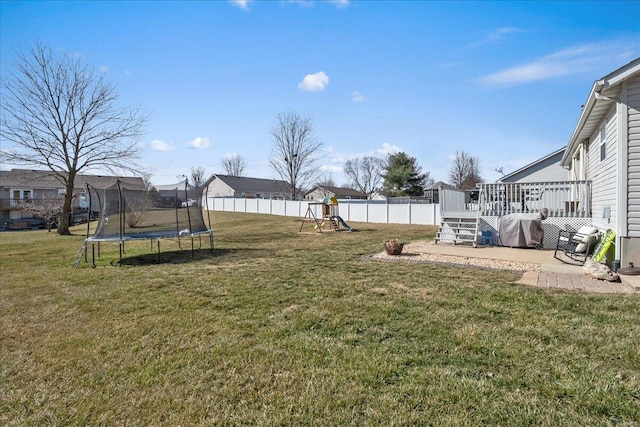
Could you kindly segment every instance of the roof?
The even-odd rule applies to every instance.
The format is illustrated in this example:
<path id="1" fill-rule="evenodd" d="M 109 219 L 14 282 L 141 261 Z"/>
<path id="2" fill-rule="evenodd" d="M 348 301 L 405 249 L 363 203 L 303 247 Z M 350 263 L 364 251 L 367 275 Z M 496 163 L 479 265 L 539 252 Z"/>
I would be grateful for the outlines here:
<path id="1" fill-rule="evenodd" d="M 182 181 L 177 183 L 169 184 L 157 185 L 153 185 L 154 188 L 158 191 L 175 191 L 176 188 L 184 190 L 185 188 L 185 182 L 184 180 Z"/>
<path id="2" fill-rule="evenodd" d="M 563 166 L 569 166 L 571 162 L 571 157 L 578 145 L 589 138 L 594 132 L 611 106 L 611 102 L 620 102 L 619 96 L 621 83 L 639 74 L 640 74 L 640 57 L 636 59 L 600 79 L 595 82 L 584 105 L 577 124 L 571 137 L 561 162 Z"/>
<path id="3" fill-rule="evenodd" d="M 455 187 L 442 181 L 438 181 L 428 186 L 424 187 L 424 190 L 431 190 L 438 189 L 441 187 L 444 189 L 456 189 Z"/>
<path id="4" fill-rule="evenodd" d="M 287 192 L 290 186 L 287 182 L 280 180 L 256 178 L 236 176 L 215 174 L 206 182 L 209 184 L 215 179 L 219 179 L 237 192 L 246 193 L 282 193 Z"/>
<path id="5" fill-rule="evenodd" d="M 64 186 L 53 171 L 20 169 L 13 169 L 8 171 L 4 171 L 0 170 L 0 187 L 31 187 L 35 189 L 58 189 Z M 87 184 L 99 188 L 105 188 L 114 184 L 119 180 L 130 188 L 135 187 L 139 187 L 144 188 L 144 183 L 141 177 L 125 177 L 94 175 L 78 174 L 74 182 L 74 188 L 84 188 Z M 60 173 L 65 175 L 65 172 Z"/>
<path id="6" fill-rule="evenodd" d="M 352 188 L 346 187 L 322 186 L 317 186 L 312 190 L 306 193 L 308 194 L 311 193 L 318 189 L 334 194 L 338 198 L 352 197 L 365 198 L 368 196 L 366 194 L 358 190 Z"/>
<path id="7" fill-rule="evenodd" d="M 498 181 L 504 181 L 509 179 L 525 171 L 538 165 L 546 162 L 556 156 L 562 156 L 567 147 L 563 147 L 543 157 L 512 172 L 501 177 Z"/>

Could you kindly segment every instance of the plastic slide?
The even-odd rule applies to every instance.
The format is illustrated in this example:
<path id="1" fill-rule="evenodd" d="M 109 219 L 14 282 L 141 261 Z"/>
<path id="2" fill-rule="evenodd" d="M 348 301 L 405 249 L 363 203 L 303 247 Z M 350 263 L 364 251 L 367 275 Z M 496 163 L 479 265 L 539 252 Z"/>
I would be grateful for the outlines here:
<path id="1" fill-rule="evenodd" d="M 351 227 L 339 216 L 334 216 L 333 218 L 339 222 L 342 226 L 342 227 L 351 232 L 356 231 L 356 230 Z"/>

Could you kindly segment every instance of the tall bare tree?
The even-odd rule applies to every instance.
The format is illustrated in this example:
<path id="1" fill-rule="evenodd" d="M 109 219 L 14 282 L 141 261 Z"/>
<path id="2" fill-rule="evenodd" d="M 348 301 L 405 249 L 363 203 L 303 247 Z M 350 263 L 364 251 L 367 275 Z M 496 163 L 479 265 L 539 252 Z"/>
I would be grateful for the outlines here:
<path id="1" fill-rule="evenodd" d="M 345 163 L 344 172 L 349 179 L 351 185 L 358 190 L 367 195 L 367 199 L 371 199 L 376 193 L 380 191 L 383 179 L 382 174 L 384 170 L 385 164 L 383 160 L 372 156 L 366 156 L 349 160 Z"/>
<path id="2" fill-rule="evenodd" d="M 476 184 L 483 182 L 483 181 L 479 173 L 479 163 L 478 159 L 463 151 L 456 151 L 449 173 L 450 183 L 456 187 L 456 188 L 465 189 L 475 188 Z"/>
<path id="3" fill-rule="evenodd" d="M 205 182 L 205 170 L 203 167 L 199 167 L 195 168 L 191 167 L 191 183 L 194 187 L 198 188 L 203 186 Z"/>
<path id="4" fill-rule="evenodd" d="M 69 234 L 69 221 L 74 193 L 74 183 L 76 176 L 84 170 L 99 169 L 112 172 L 135 171 L 133 161 L 139 157 L 138 139 L 143 135 L 148 116 L 140 108 L 117 105 L 116 86 L 108 82 L 103 74 L 98 74 L 93 67 L 84 63 L 80 57 L 67 54 L 54 54 L 50 48 L 38 43 L 19 53 L 13 69 L 3 71 L 1 76 L 2 98 L 2 114 L 0 132 L 2 147 L 0 158 L 6 163 L 27 165 L 49 169 L 66 191 L 58 229 L 58 234 Z"/>
<path id="5" fill-rule="evenodd" d="M 290 197 L 295 200 L 299 198 L 301 192 L 315 182 L 319 172 L 316 166 L 319 152 L 323 145 L 322 141 L 315 137 L 312 119 L 308 116 L 303 116 L 296 112 L 279 113 L 270 132 L 273 142 L 270 164 L 278 176 L 288 184 Z"/>
<path id="6" fill-rule="evenodd" d="M 243 157 L 238 154 L 233 154 L 225 156 L 222 161 L 222 165 L 227 175 L 235 176 L 237 177 L 242 176 L 246 167 L 246 161 Z"/>

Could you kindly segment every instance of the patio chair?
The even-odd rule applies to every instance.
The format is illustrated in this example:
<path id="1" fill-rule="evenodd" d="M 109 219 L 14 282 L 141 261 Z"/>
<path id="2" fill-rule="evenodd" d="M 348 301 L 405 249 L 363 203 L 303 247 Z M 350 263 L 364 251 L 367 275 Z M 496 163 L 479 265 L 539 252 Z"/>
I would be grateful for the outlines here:
<path id="1" fill-rule="evenodd" d="M 554 257 L 564 263 L 570 264 L 583 265 L 591 254 L 593 250 L 597 245 L 600 235 L 599 230 L 594 227 L 584 226 L 576 231 L 560 230 L 554 254 Z M 557 255 L 560 253 L 565 256 L 561 258 Z"/>

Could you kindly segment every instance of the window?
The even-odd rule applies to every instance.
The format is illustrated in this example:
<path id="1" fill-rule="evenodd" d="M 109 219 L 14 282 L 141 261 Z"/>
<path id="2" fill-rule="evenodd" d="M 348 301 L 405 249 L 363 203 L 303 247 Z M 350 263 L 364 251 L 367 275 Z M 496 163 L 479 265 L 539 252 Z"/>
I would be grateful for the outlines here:
<path id="1" fill-rule="evenodd" d="M 603 124 L 600 129 L 600 161 L 604 160 L 606 156 L 606 128 L 604 124 Z"/>
<path id="2" fill-rule="evenodd" d="M 12 206 L 21 206 L 23 202 L 27 201 L 32 198 L 33 191 L 29 189 L 12 189 L 10 195 L 11 195 L 10 204 Z"/>

